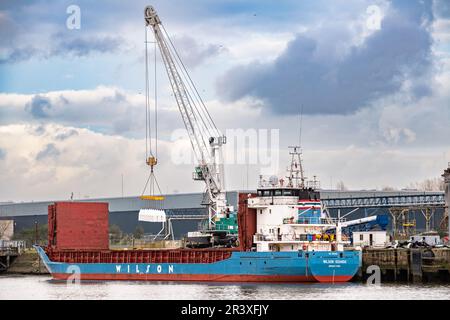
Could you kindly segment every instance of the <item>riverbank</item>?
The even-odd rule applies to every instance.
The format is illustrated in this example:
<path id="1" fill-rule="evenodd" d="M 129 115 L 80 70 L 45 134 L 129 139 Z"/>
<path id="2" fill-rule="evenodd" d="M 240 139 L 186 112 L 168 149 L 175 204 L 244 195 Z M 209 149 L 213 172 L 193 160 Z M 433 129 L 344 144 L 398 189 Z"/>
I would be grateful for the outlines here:
<path id="1" fill-rule="evenodd" d="M 15 259 L 11 264 L 7 271 L 3 274 L 11 274 L 32 275 L 37 275 L 50 274 L 41 260 L 36 250 L 32 249 L 28 249 L 17 257 Z"/>
<path id="2" fill-rule="evenodd" d="M 364 280 L 374 272 L 374 266 L 379 268 L 382 281 L 420 282 L 431 282 L 450 283 L 450 248 L 387 248 L 381 249 L 367 248 L 362 251 L 362 266 L 358 275 Z"/>

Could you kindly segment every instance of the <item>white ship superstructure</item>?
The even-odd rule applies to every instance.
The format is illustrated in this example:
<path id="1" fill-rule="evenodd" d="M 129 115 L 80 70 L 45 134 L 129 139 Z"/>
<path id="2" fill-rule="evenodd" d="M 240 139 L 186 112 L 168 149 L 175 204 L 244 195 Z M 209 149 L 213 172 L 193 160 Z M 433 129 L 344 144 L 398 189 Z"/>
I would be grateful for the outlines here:
<path id="1" fill-rule="evenodd" d="M 297 146 L 292 153 L 293 162 L 290 167 L 287 186 L 283 186 L 285 181 L 274 176 L 270 178 L 268 183 L 262 180 L 257 191 L 258 196 L 248 199 L 248 207 L 256 210 L 257 232 L 253 238 L 259 252 L 270 251 L 342 251 L 344 244 L 350 243 L 341 239 L 340 225 L 341 221 L 329 217 L 323 208 L 320 198 L 320 192 L 315 189 L 317 182 L 306 184 Z"/>

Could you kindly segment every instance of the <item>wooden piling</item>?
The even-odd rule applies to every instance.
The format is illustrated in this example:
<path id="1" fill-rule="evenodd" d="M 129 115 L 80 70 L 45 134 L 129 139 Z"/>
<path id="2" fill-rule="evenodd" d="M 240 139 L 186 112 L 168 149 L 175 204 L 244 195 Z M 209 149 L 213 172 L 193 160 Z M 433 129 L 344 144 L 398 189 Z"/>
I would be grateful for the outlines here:
<path id="1" fill-rule="evenodd" d="M 446 279 L 450 279 L 450 248 L 435 248 L 431 249 L 427 248 L 385 248 L 381 249 L 369 248 L 364 248 L 362 254 L 362 273 L 364 274 L 366 269 L 371 265 L 376 265 L 380 268 L 382 280 L 387 281 L 402 281 L 421 282 L 427 279 L 443 279 L 442 274 L 447 275 Z"/>

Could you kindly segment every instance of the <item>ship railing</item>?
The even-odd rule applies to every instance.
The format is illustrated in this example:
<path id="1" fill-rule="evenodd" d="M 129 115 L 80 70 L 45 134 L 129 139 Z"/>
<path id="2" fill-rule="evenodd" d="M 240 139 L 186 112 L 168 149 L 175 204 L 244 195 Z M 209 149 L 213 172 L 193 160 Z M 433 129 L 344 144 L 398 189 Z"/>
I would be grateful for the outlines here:
<path id="1" fill-rule="evenodd" d="M 303 218 L 300 218 L 296 220 L 292 218 L 287 218 L 283 219 L 283 224 L 332 224 L 336 225 L 338 222 L 342 222 L 341 223 L 346 221 L 346 219 L 330 218 L 326 218 L 307 217 Z"/>
<path id="2" fill-rule="evenodd" d="M 321 223 L 321 219 L 317 217 L 306 217 L 304 218 L 299 218 L 297 221 L 297 223 L 302 224 L 319 224 Z"/>
<path id="3" fill-rule="evenodd" d="M 337 224 L 339 222 L 341 223 L 346 221 L 348 219 L 344 218 L 321 218 L 322 223 L 327 224 Z"/>
<path id="4" fill-rule="evenodd" d="M 2 254 L 14 255 L 15 254 L 20 254 L 25 250 L 26 246 L 26 242 L 23 240 L 0 240 L 0 252 L 2 252 Z"/>
<path id="5" fill-rule="evenodd" d="M 274 237 L 265 235 L 263 234 L 255 234 L 253 238 L 255 242 L 256 241 L 274 241 L 275 239 Z"/>
<path id="6" fill-rule="evenodd" d="M 285 196 L 279 197 L 277 196 L 276 198 L 268 197 L 263 197 L 253 198 L 249 199 L 249 205 L 250 207 L 255 206 L 267 206 L 281 204 L 293 205 L 297 205 L 298 203 L 298 198 L 293 196 Z"/>
<path id="7" fill-rule="evenodd" d="M 254 242 L 267 241 L 276 241 L 274 240 L 283 241 L 294 241 L 309 242 L 313 242 L 328 243 L 336 241 L 336 236 L 333 234 L 323 234 L 317 233 L 319 234 L 303 234 L 299 235 L 293 234 L 281 234 L 280 237 L 276 238 L 269 236 L 261 234 L 255 234 L 253 238 Z"/>
<path id="8" fill-rule="evenodd" d="M 5 256 L 14 255 L 12 256 L 19 255 L 21 253 L 19 249 L 20 248 L 14 247 L 0 247 L 0 256 Z"/>
<path id="9" fill-rule="evenodd" d="M 263 239 L 263 235 L 259 234 L 255 234 L 253 237 L 253 241 L 255 242 L 260 241 L 264 241 Z"/>
<path id="10" fill-rule="evenodd" d="M 306 188 L 311 188 L 315 190 L 316 190 L 320 189 L 320 182 L 316 180 L 309 180 L 307 181 L 306 182 Z"/>

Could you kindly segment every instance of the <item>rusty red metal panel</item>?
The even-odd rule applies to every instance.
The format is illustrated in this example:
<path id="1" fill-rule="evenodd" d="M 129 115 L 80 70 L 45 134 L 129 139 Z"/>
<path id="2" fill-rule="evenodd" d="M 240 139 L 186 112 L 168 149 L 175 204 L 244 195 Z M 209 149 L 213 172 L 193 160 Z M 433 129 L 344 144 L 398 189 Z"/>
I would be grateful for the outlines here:
<path id="1" fill-rule="evenodd" d="M 86 250 L 48 250 L 47 253 L 51 261 L 57 262 L 74 263 L 214 263 L 231 257 L 232 250 L 218 250 L 174 249 L 172 250 L 112 250 L 104 251 L 98 250 L 94 251 Z"/>
<path id="2" fill-rule="evenodd" d="M 57 202 L 49 206 L 49 245 L 53 250 L 76 249 L 90 250 L 94 249 L 101 250 L 107 250 L 109 246 L 108 203 L 90 202 Z"/>
<path id="3" fill-rule="evenodd" d="M 80 202 L 57 202 L 48 208 L 49 216 L 49 245 L 46 250 L 50 260 L 57 262 L 76 263 L 179 263 L 212 263 L 229 258 L 235 249 L 226 248 L 216 249 L 184 249 L 162 250 L 109 250 L 108 211 L 108 203 Z M 252 219 L 247 217 L 247 221 L 252 225 Z"/>
<path id="4" fill-rule="evenodd" d="M 55 212 L 55 206 L 53 205 L 49 205 L 48 208 L 48 246 L 51 247 L 55 245 L 56 240 L 55 225 L 56 227 Z"/>
<path id="5" fill-rule="evenodd" d="M 253 236 L 256 232 L 256 210 L 254 209 L 248 208 L 248 199 L 257 196 L 253 193 L 240 193 L 239 195 L 238 206 L 239 204 L 238 214 L 239 234 L 240 250 L 245 251 L 250 251 L 253 245 Z"/>

